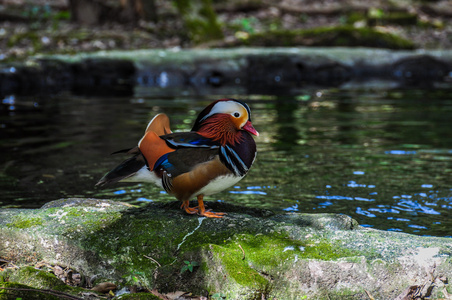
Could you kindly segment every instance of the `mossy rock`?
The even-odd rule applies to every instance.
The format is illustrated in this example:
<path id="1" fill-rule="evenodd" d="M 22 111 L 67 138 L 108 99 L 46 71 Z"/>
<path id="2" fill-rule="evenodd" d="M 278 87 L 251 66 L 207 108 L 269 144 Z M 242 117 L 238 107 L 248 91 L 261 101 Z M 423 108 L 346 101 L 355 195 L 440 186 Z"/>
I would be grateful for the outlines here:
<path id="1" fill-rule="evenodd" d="M 50 294 L 45 292 L 41 292 L 37 289 L 32 288 L 26 285 L 21 284 L 13 282 L 0 282 L 0 300 L 9 300 L 22 299 L 45 300 L 61 300 L 58 296 Z"/>
<path id="2" fill-rule="evenodd" d="M 410 41 L 404 39 L 393 34 L 382 32 L 375 29 L 366 27 L 362 28 L 357 28 L 345 25 L 346 26 L 316 28 L 312 29 L 294 30 L 288 30 L 274 31 L 252 34 L 246 39 L 242 39 L 237 43 L 249 46 L 315 46 L 338 47 L 336 46 L 347 47 L 368 47 L 377 48 L 400 49 L 415 49 L 414 44 Z"/>
<path id="3" fill-rule="evenodd" d="M 154 203 L 141 207 L 137 207 L 111 201 L 91 199 L 67 199 L 48 203 L 43 209 L 0 209 L 0 246 L 3 258 L 20 265 L 43 260 L 51 264 L 70 266 L 85 276 L 96 275 L 119 286 L 138 285 L 161 292 L 188 291 L 196 295 L 223 295 L 228 299 L 257 299 L 266 298 L 289 299 L 362 299 L 367 297 L 366 290 L 379 299 L 394 299 L 408 287 L 414 284 L 423 284 L 432 277 L 425 270 L 434 272 L 438 279 L 452 273 L 452 240 L 444 238 L 421 237 L 400 233 L 379 231 L 361 227 L 352 219 L 346 215 L 289 213 L 277 214 L 269 210 L 250 209 L 223 203 L 207 203 L 208 208 L 228 213 L 223 219 L 208 219 L 186 214 L 179 209 L 180 202 Z M 452 284 L 437 280 L 431 299 L 439 299 L 441 291 Z M 42 288 L 46 285 L 58 290 L 54 276 L 43 276 L 44 286 L 33 282 L 33 287 Z M 22 273 L 33 274 L 38 271 L 32 268 L 23 268 Z M 23 283 L 16 277 L 8 276 L 16 282 Z"/>
<path id="4" fill-rule="evenodd" d="M 66 294 L 77 296 L 82 292 L 89 292 L 94 294 L 94 292 L 81 288 L 67 285 L 53 274 L 42 270 L 36 269 L 30 266 L 26 266 L 14 271 L 9 269 L 0 273 L 0 300 L 5 299 L 15 299 L 19 298 L 26 299 L 40 299 L 47 300 L 60 299 Z"/>

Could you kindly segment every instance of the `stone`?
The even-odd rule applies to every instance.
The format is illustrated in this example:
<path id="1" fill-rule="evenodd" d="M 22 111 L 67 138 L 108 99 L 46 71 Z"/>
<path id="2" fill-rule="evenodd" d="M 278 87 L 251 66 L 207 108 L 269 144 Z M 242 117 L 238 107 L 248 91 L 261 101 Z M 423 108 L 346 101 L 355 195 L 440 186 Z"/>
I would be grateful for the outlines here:
<path id="1" fill-rule="evenodd" d="M 52 265 L 69 266 L 87 277 L 97 276 L 96 283 L 111 282 L 120 287 L 135 284 L 164 293 L 187 290 L 195 295 L 223 295 L 230 299 L 359 299 L 367 299 L 369 295 L 377 299 L 393 299 L 415 289 L 431 299 L 445 298 L 452 290 L 449 277 L 452 272 L 452 240 L 447 238 L 417 236 L 403 233 L 376 230 L 359 226 L 356 221 L 345 215 L 331 214 L 275 213 L 271 211 L 241 207 L 223 203 L 207 203 L 208 208 L 228 213 L 223 219 L 209 219 L 186 214 L 179 209 L 180 202 L 152 203 L 142 207 L 107 200 L 89 199 L 63 199 L 47 203 L 42 209 L 0 209 L 0 257 L 20 266 L 36 264 L 40 260 Z"/>
<path id="2" fill-rule="evenodd" d="M 357 48 L 328 48 L 300 47 L 298 48 L 261 48 L 162 50 L 107 51 L 88 54 L 43 56 L 30 58 L 26 63 L 0 64 L 0 96 L 17 95 L 53 94 L 68 92 L 78 95 L 107 96 L 169 96 L 199 94 L 239 94 L 296 95 L 304 92 L 310 88 L 366 89 L 418 88 L 450 89 L 452 80 L 452 50 L 393 51 L 385 49 Z"/>

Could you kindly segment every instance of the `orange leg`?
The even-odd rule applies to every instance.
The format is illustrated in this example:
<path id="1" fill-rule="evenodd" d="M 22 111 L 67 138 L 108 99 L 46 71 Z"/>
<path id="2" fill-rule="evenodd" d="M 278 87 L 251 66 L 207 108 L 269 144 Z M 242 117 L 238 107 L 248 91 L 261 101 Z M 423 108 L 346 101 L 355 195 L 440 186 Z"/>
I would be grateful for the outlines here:
<path id="1" fill-rule="evenodd" d="M 198 204 L 198 215 L 211 218 L 222 218 L 226 213 L 217 212 L 219 213 L 212 212 L 209 210 L 206 211 L 205 208 L 203 201 L 203 195 L 199 195 L 197 196 Z"/>
<path id="2" fill-rule="evenodd" d="M 193 208 L 189 207 L 189 200 L 185 200 L 185 202 L 184 200 L 181 206 L 181 209 L 183 209 L 189 214 L 194 214 L 198 213 L 198 209 L 197 208 Z"/>

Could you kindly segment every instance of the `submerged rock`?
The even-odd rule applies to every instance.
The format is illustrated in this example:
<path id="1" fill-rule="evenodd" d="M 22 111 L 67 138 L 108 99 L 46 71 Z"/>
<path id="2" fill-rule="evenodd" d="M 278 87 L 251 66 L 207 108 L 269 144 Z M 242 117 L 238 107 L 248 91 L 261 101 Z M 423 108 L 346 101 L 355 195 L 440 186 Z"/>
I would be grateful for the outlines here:
<path id="1" fill-rule="evenodd" d="M 96 276 L 100 282 L 110 281 L 119 286 L 137 284 L 160 292 L 189 291 L 196 295 L 223 295 L 229 299 L 327 299 L 365 299 L 369 295 L 379 299 L 394 299 L 411 287 L 426 295 L 431 292 L 431 299 L 439 299 L 452 292 L 449 276 L 452 272 L 452 240 L 447 238 L 423 237 L 401 233 L 380 231 L 359 226 L 356 221 L 345 215 L 288 213 L 278 214 L 265 210 L 251 209 L 220 203 L 208 203 L 208 208 L 229 213 L 222 219 L 209 219 L 185 214 L 178 209 L 178 201 L 165 204 L 153 203 L 141 208 L 107 200 L 85 199 L 68 199 L 50 202 L 40 209 L 0 209 L 0 257 L 17 265 L 34 263 L 41 261 L 61 266 L 69 266 L 88 277 Z"/>

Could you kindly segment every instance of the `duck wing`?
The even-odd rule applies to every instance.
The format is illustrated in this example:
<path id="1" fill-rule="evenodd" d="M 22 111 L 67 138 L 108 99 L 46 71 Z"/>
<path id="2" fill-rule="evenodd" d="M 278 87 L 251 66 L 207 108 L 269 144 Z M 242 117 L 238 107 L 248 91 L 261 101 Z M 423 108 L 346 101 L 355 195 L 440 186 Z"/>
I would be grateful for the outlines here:
<path id="1" fill-rule="evenodd" d="M 107 184 L 114 183 L 131 177 L 135 175 L 141 169 L 146 166 L 146 159 L 142 154 L 138 146 L 130 149 L 119 150 L 111 154 L 126 153 L 134 156 L 127 159 L 117 166 L 112 170 L 103 176 L 96 184 L 96 186 L 101 186 Z M 170 123 L 168 116 L 162 113 L 155 116 L 148 124 L 145 131 L 145 136 L 151 132 L 158 136 L 163 135 L 171 134 Z"/>

